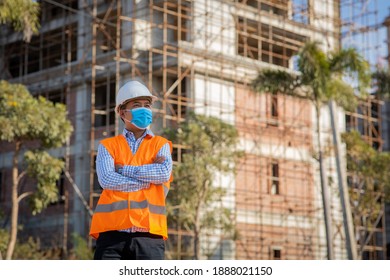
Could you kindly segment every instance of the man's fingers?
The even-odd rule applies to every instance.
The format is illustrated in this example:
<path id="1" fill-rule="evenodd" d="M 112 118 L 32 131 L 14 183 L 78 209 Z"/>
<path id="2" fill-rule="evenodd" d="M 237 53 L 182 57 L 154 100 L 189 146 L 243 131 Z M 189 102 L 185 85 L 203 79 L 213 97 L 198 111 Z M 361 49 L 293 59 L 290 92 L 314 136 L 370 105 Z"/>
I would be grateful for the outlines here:
<path id="1" fill-rule="evenodd" d="M 154 163 L 163 163 L 165 161 L 165 157 L 163 156 L 161 157 L 156 157 L 156 160 L 155 158 Z"/>

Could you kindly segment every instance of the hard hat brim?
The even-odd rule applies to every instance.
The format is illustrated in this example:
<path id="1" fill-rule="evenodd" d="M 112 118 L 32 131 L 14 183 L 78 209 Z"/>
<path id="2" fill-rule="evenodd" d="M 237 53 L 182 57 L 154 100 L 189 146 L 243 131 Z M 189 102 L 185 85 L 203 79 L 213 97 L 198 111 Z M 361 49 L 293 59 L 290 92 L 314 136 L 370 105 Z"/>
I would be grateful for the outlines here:
<path id="1" fill-rule="evenodd" d="M 148 99 L 150 100 L 152 104 L 159 99 L 157 98 L 159 97 L 153 96 L 155 95 L 152 95 L 148 96 L 139 96 L 132 98 L 127 99 L 120 104 L 115 107 L 115 111 L 119 116 L 119 110 L 121 106 L 131 101 L 139 99 Z"/>

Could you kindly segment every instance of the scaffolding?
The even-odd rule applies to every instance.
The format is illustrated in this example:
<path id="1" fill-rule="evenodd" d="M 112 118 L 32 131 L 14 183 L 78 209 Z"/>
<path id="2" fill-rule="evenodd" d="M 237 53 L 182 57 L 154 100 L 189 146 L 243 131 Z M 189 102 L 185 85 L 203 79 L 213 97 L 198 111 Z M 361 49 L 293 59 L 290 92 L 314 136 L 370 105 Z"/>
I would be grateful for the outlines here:
<path id="1" fill-rule="evenodd" d="M 94 209 L 101 191 L 95 172 L 95 161 L 98 142 L 103 138 L 121 133 L 122 126 L 114 112 L 116 92 L 126 80 L 135 79 L 142 81 L 159 100 L 155 104 L 152 130 L 157 134 L 165 128 L 173 128 L 184 121 L 188 111 L 218 117 L 236 127 L 242 140 L 239 147 L 246 152 L 234 178 L 216 175 L 216 180 L 226 188 L 227 194 L 222 203 L 231 209 L 238 235 L 236 240 L 226 239 L 219 233 L 207 233 L 202 239 L 202 254 L 208 258 L 227 259 L 326 259 L 326 247 L 321 195 L 318 179 L 319 172 L 315 158 L 315 121 L 311 102 L 277 94 L 256 95 L 249 87 L 258 70 L 267 67 L 294 70 L 296 54 L 305 41 L 313 39 L 325 42 L 324 48 L 330 50 L 339 48 L 341 21 L 339 7 L 348 1 L 231 0 L 175 1 L 164 0 L 136 1 L 70 0 L 64 1 L 42 0 L 42 20 L 51 24 L 43 25 L 41 34 L 33 38 L 29 45 L 14 41 L 4 47 L 6 78 L 25 83 L 35 94 L 44 95 L 53 101 L 66 103 L 76 131 L 69 144 L 70 154 L 67 188 L 80 189 L 78 196 L 88 201 L 88 205 L 78 203 L 74 191 L 69 191 L 65 212 L 69 212 L 69 221 L 77 219 L 67 231 L 75 230 L 86 234 L 89 227 L 90 209 Z M 345 235 L 342 228 L 342 217 L 336 184 L 337 178 L 333 156 L 331 151 L 326 160 L 328 176 L 335 178 L 329 187 L 333 197 L 331 203 L 334 233 L 332 240 L 336 258 L 346 258 Z M 169 228 L 168 258 L 191 259 L 190 249 L 191 233 L 179 228 Z M 369 133 L 364 134 L 380 146 L 380 130 L 377 126 L 378 116 L 373 123 L 370 114 L 363 113 L 359 118 L 370 121 Z M 180 163 L 185 147 L 173 143 L 173 157 L 175 164 Z M 331 142 L 331 129 L 325 120 L 320 133 L 326 141 Z M 378 243 L 362 242 L 364 251 Z M 355 120 L 358 115 L 351 115 L 350 121 Z"/>
<path id="2" fill-rule="evenodd" d="M 364 178 L 359 178 L 358 174 L 348 173 L 348 180 L 352 194 L 357 200 L 351 202 L 354 217 L 355 231 L 357 238 L 359 256 L 363 259 L 386 259 L 387 255 L 386 241 L 385 203 L 383 190 L 371 189 L 365 185 Z M 383 27 L 383 23 L 379 21 L 377 1 L 355 1 L 343 0 L 340 4 L 343 12 L 341 28 L 342 36 L 342 47 L 354 47 L 370 64 L 373 71 L 378 67 L 383 67 L 385 63 L 385 58 L 381 55 L 383 44 L 380 38 L 379 30 Z M 347 112 L 346 119 L 347 130 L 354 130 L 359 131 L 365 141 L 376 150 L 383 151 L 384 143 L 382 137 L 382 110 L 384 102 L 372 94 L 368 99 L 360 100 L 357 109 L 353 112 Z M 375 211 L 371 211 L 365 213 L 359 209 L 360 205 L 358 201 L 362 199 L 362 196 L 369 194 L 372 199 L 371 204 L 373 208 L 380 207 Z"/>
<path id="3" fill-rule="evenodd" d="M 387 253 L 386 242 L 385 203 L 384 190 L 366 185 L 367 181 L 363 178 L 352 172 L 348 172 L 348 182 L 351 189 L 351 203 L 354 217 L 355 231 L 357 239 L 358 253 L 362 259 L 387 259 Z M 347 129 L 359 131 L 362 135 L 362 138 L 371 146 L 378 151 L 382 151 L 383 143 L 381 135 L 381 109 L 384 102 L 377 99 L 374 95 L 369 98 L 364 100 L 360 100 L 358 107 L 355 112 L 347 112 Z M 367 206 L 370 210 L 366 211 L 362 208 L 362 202 L 366 196 L 371 198 Z"/>

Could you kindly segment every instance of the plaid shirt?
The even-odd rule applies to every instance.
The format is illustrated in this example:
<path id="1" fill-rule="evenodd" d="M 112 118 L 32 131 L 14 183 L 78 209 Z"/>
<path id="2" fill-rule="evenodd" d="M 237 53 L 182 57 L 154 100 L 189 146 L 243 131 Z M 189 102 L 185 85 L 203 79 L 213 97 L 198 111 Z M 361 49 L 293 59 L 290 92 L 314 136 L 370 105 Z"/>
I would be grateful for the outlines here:
<path id="1" fill-rule="evenodd" d="M 115 169 L 115 165 L 114 160 L 105 147 L 101 143 L 99 146 L 96 161 L 96 171 L 100 185 L 103 189 L 126 192 L 134 192 L 149 187 L 150 183 L 157 184 L 161 184 L 169 180 L 172 170 L 172 159 L 168 142 L 159 151 L 157 155 L 159 157 L 165 157 L 165 161 L 161 164 L 148 164 L 137 166 L 126 165 L 117 172 Z M 123 133 L 133 154 L 136 153 L 140 145 L 145 137 L 152 137 L 155 135 L 147 128 L 141 138 L 135 139 L 134 134 L 124 128 Z M 129 232 L 144 231 L 148 231 L 148 229 L 132 227 L 134 228 L 123 230 Z"/>

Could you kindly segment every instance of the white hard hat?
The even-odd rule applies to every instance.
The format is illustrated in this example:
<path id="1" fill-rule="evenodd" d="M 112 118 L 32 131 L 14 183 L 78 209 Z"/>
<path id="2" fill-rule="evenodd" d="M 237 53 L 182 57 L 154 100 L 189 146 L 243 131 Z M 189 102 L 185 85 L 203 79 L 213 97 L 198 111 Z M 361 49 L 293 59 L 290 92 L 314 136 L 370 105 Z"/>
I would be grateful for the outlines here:
<path id="1" fill-rule="evenodd" d="M 126 83 L 119 89 L 117 96 L 116 94 L 116 103 L 115 112 L 119 114 L 119 109 L 121 105 L 130 100 L 142 97 L 149 98 L 151 99 L 151 103 L 158 99 L 157 97 L 152 95 L 146 86 L 141 83 L 137 81 L 130 81 Z"/>

